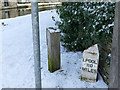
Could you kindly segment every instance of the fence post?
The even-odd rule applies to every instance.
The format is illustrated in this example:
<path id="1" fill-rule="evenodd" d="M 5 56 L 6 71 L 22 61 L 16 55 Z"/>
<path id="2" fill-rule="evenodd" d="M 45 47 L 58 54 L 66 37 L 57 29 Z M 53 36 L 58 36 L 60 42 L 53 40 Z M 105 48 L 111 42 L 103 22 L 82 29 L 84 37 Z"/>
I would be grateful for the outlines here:
<path id="1" fill-rule="evenodd" d="M 41 67 L 40 63 L 41 65 L 40 58 L 40 41 L 39 37 L 40 39 L 39 32 L 39 22 L 38 7 L 38 0 L 32 0 L 31 3 L 31 7 L 32 19 L 32 23 L 33 37 L 33 43 L 34 55 L 34 59 L 35 73 L 35 85 L 37 89 L 40 88 L 41 90 Z"/>
<path id="2" fill-rule="evenodd" d="M 113 33 L 112 48 L 111 58 L 110 67 L 110 72 L 109 83 L 110 81 L 109 85 L 109 89 L 115 88 L 118 89 L 119 88 L 120 90 L 120 66 L 119 68 L 120 64 L 119 66 L 120 62 L 120 59 L 119 61 L 120 57 L 120 45 L 119 47 L 120 43 L 120 2 L 116 2 L 115 16 L 114 25 Z"/>
<path id="3" fill-rule="evenodd" d="M 46 38 L 48 50 L 48 70 L 51 72 L 53 72 L 59 69 L 60 69 L 60 31 L 56 29 L 52 28 L 47 28 L 46 31 Z"/>

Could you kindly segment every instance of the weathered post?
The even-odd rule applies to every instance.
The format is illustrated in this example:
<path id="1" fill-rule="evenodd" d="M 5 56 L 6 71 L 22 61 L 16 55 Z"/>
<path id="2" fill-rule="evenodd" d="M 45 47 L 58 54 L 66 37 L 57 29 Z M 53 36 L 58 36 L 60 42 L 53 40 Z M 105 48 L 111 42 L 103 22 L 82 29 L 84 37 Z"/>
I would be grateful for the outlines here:
<path id="1" fill-rule="evenodd" d="M 109 85 L 109 89 L 114 89 L 112 88 L 119 90 L 120 90 L 120 1 L 118 2 L 116 2 L 115 18 L 114 23 L 113 35 L 112 44 L 112 51 L 111 55 L 110 70 Z"/>
<path id="2" fill-rule="evenodd" d="M 87 48 L 89 49 L 84 50 L 83 55 L 82 65 L 81 80 L 93 82 L 96 82 L 97 77 L 97 73 L 99 60 L 99 54 L 98 45 L 96 44 L 97 45 L 92 45 L 94 46 Z"/>
<path id="3" fill-rule="evenodd" d="M 31 3 L 31 7 L 32 19 L 32 23 L 33 37 L 33 43 L 34 55 L 34 59 L 35 73 L 35 85 L 37 89 L 41 89 L 41 72 L 40 57 L 40 41 L 39 37 L 40 39 L 39 34 L 39 22 L 38 7 L 38 0 L 32 0 Z"/>
<path id="4" fill-rule="evenodd" d="M 52 28 L 47 28 L 46 31 L 46 38 L 48 50 L 48 70 L 51 72 L 53 72 L 59 69 L 60 69 L 60 31 L 56 29 Z"/>

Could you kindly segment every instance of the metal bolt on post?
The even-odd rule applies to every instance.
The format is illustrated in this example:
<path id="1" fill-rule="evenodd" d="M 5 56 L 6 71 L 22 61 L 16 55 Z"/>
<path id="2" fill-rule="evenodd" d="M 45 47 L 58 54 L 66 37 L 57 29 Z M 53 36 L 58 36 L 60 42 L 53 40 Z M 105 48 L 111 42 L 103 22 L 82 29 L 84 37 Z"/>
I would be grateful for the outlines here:
<path id="1" fill-rule="evenodd" d="M 38 7 L 38 0 L 32 0 L 31 3 L 31 8 L 32 20 L 32 24 L 33 38 L 33 43 L 34 55 L 34 59 L 35 73 L 35 85 L 37 90 L 39 90 L 37 89 L 41 90 L 41 71 L 40 66 L 41 68 L 40 57 L 40 43 L 39 28 L 39 22 Z"/>

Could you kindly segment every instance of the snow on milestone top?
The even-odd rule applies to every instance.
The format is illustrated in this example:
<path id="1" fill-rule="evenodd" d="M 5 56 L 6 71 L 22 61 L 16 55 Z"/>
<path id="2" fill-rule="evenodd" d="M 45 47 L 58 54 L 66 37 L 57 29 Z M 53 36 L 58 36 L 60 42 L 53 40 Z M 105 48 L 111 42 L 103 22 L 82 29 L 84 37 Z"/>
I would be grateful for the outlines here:
<path id="1" fill-rule="evenodd" d="M 94 54 L 98 54 L 99 53 L 98 46 L 97 44 L 94 45 L 85 50 L 84 51 L 84 52 Z"/>
<path id="2" fill-rule="evenodd" d="M 50 27 L 48 29 L 50 33 L 60 32 L 60 30 L 56 28 Z"/>

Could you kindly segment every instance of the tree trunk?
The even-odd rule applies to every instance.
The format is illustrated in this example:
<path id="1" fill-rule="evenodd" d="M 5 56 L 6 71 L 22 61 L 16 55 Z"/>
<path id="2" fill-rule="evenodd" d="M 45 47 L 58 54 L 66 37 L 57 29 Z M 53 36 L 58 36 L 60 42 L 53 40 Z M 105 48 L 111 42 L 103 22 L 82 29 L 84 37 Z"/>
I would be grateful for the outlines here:
<path id="1" fill-rule="evenodd" d="M 119 84 L 120 80 L 120 66 L 119 68 L 120 64 L 119 66 L 120 62 L 120 59 L 119 61 L 120 57 L 120 45 L 119 47 L 120 43 L 120 2 L 116 2 L 115 16 L 114 25 L 113 34 L 112 47 L 112 51 L 111 56 L 112 54 L 111 59 L 110 68 L 110 72 L 109 83 L 110 81 L 109 85 L 109 89 L 110 89 L 114 88 L 119 90 L 120 88 L 120 82 Z"/>

